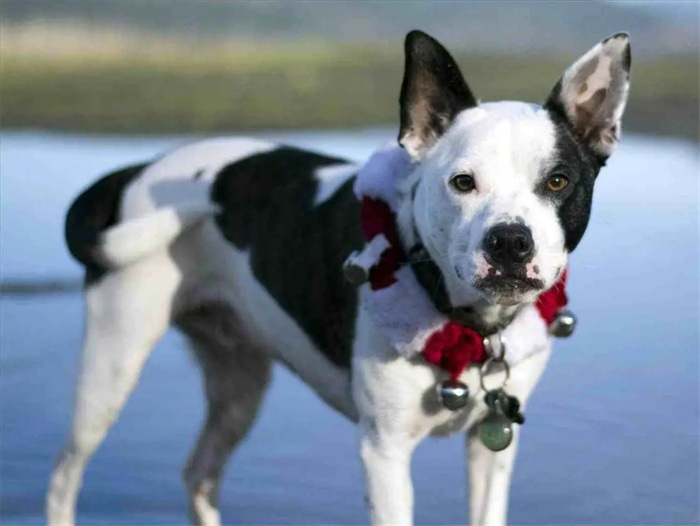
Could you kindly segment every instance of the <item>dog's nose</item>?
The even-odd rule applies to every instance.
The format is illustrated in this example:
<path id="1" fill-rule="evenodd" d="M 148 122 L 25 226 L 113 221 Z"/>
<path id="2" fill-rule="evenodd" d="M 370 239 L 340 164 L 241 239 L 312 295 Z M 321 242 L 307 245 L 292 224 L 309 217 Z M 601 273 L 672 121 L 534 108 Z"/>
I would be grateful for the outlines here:
<path id="1" fill-rule="evenodd" d="M 490 229 L 484 239 L 484 249 L 487 255 L 492 259 L 494 263 L 506 266 L 514 264 L 521 264 L 531 260 L 534 252 L 534 244 L 531 232 L 529 228 L 520 224 L 497 224 Z"/>

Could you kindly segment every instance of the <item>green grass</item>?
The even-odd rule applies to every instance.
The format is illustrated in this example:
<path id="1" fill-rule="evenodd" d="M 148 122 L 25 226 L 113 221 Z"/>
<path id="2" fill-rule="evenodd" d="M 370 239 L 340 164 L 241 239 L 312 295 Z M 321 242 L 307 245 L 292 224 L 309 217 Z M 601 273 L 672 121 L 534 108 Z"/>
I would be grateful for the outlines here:
<path id="1" fill-rule="evenodd" d="M 0 122 L 3 128 L 35 128 L 106 133 L 203 133 L 237 130 L 283 128 L 344 128 L 396 122 L 398 111 L 397 101 L 404 59 L 398 53 L 381 49 L 326 47 L 318 43 L 301 43 L 284 47 L 244 44 L 228 49 L 203 47 L 197 50 L 179 46 L 154 52 L 106 51 L 88 47 L 68 53 L 16 53 L 10 45 L 0 53 Z M 677 57 L 635 62 L 632 90 L 625 128 L 632 131 L 698 137 L 698 66 L 696 57 Z M 542 101 L 572 57 L 519 55 L 476 56 L 470 55 L 457 58 L 474 92 L 485 100 L 510 99 Z"/>

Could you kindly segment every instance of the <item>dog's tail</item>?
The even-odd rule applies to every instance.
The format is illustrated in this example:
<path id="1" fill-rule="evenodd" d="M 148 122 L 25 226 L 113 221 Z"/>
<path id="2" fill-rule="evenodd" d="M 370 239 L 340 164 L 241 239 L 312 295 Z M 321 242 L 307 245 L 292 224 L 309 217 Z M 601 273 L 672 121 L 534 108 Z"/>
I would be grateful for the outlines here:
<path id="1" fill-rule="evenodd" d="M 169 245 L 184 231 L 198 221 L 216 212 L 217 206 L 207 200 L 172 204 L 144 216 L 117 222 L 122 195 L 125 188 L 148 165 L 137 165 L 113 173 L 99 180 L 80 195 L 71 206 L 66 217 L 65 236 L 68 248 L 73 257 L 90 269 L 107 270 L 127 266 Z"/>
<path id="2" fill-rule="evenodd" d="M 148 215 L 121 223 L 107 230 L 101 234 L 99 243 L 96 247 L 96 259 L 108 268 L 120 268 L 131 264 L 169 245 L 184 231 L 198 221 L 209 216 L 217 211 L 217 207 L 211 203 L 194 202 L 174 205 L 160 209 Z"/>

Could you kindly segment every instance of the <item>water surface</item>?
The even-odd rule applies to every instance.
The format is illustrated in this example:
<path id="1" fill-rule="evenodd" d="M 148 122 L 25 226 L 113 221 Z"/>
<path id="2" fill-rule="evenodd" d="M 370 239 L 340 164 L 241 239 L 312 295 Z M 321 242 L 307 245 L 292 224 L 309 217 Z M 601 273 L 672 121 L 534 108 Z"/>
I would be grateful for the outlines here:
<path id="1" fill-rule="evenodd" d="M 513 485 L 510 515 L 513 524 L 698 524 L 699 463 L 698 352 L 698 150 L 691 144 L 628 135 L 599 179 L 590 229 L 571 261 L 570 302 L 582 322 L 574 339 L 557 342 L 551 364 L 529 405 Z M 224 480 L 221 507 L 225 522 L 235 524 L 366 524 L 354 427 L 321 403 L 310 390 L 282 368 L 275 368 L 275 379 L 257 426 L 235 454 Z M 4 525 L 42 523 L 43 498 L 52 464 L 69 427 L 69 415 L 82 329 L 82 300 L 79 294 L 4 296 L 0 299 L 1 521 Z M 205 413 L 199 374 L 180 337 L 172 330 L 157 346 L 126 409 L 89 466 L 79 504 L 80 524 L 184 524 L 187 518 L 180 473 Z M 71 198 L 95 177 L 115 167 L 147 159 L 189 139 L 180 137 L 148 138 L 88 137 L 7 132 L 0 137 L 0 270 L 3 280 L 21 278 L 78 278 L 81 269 L 70 259 L 62 243 L 62 217 Z M 416 515 L 418 524 L 464 524 L 467 518 L 463 436 L 427 440 L 418 448 L 413 465 L 416 494 Z M 276 139 L 359 160 L 394 132 L 371 130 L 342 133 L 269 134 Z"/>

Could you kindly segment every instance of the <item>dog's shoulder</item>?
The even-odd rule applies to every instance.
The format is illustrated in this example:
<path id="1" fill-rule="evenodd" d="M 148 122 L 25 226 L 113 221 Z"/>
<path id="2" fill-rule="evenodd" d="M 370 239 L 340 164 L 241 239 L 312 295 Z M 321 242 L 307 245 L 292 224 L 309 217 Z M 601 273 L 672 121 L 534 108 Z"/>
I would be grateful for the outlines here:
<path id="1" fill-rule="evenodd" d="M 356 167 L 345 160 L 287 146 L 279 146 L 271 150 L 246 157 L 224 167 L 216 176 L 211 189 L 211 198 L 221 209 L 216 222 L 221 234 L 238 250 L 248 251 L 253 274 L 275 300 L 296 322 L 334 364 L 349 367 L 357 306 L 357 291 L 343 278 L 342 265 L 349 253 L 363 245 L 359 225 L 359 203 L 352 190 Z"/>

